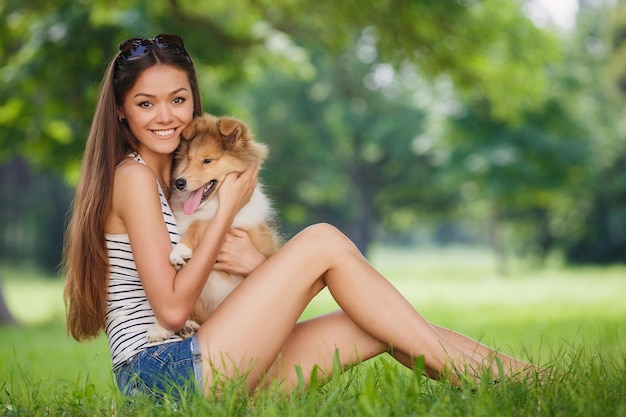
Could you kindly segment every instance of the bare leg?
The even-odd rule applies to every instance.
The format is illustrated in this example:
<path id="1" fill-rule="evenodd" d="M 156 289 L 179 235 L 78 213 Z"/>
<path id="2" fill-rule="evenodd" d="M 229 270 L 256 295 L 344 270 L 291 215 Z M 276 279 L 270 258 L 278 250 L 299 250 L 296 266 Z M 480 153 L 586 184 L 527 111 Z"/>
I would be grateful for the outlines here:
<path id="1" fill-rule="evenodd" d="M 296 372 L 296 366 L 300 368 L 306 379 L 316 367 L 319 379 L 331 377 L 334 370 L 333 358 L 336 352 L 339 356 L 339 361 L 345 369 L 388 351 L 400 363 L 410 368 L 414 363 L 414 359 L 397 350 L 390 350 L 389 346 L 372 337 L 355 324 L 343 311 L 337 311 L 332 313 L 299 323 L 285 344 L 283 349 L 268 371 L 266 377 L 266 383 L 278 382 L 287 390 L 296 386 L 299 382 Z M 504 368 L 512 374 L 527 370 L 530 365 L 498 352 L 466 336 L 431 323 L 437 332 L 450 343 L 465 351 L 471 353 L 476 361 L 489 361 L 484 365 L 488 368 L 497 356 Z M 426 368 L 426 374 L 437 378 L 437 370 Z"/>
<path id="2" fill-rule="evenodd" d="M 414 359 L 396 350 L 390 349 L 389 345 L 381 342 L 366 333 L 351 320 L 343 311 L 339 310 L 331 313 L 298 323 L 275 361 L 267 372 L 265 382 L 268 386 L 271 382 L 278 382 L 284 390 L 288 390 L 295 387 L 299 383 L 296 367 L 300 368 L 307 384 L 307 379 L 316 368 L 319 379 L 328 378 L 332 376 L 334 369 L 333 361 L 336 353 L 343 370 L 385 352 L 390 353 L 396 360 L 410 369 L 414 363 Z M 436 371 L 432 370 L 433 376 Z"/>
<path id="3" fill-rule="evenodd" d="M 262 265 L 235 290 L 201 328 L 198 334 L 204 359 L 204 370 L 209 386 L 215 369 L 228 378 L 246 370 L 248 387 L 252 390 L 258 385 L 266 371 L 293 384 L 293 375 L 286 368 L 299 363 L 303 369 L 312 369 L 312 364 L 321 363 L 326 370 L 336 348 L 340 348 L 341 362 L 347 365 L 380 353 L 393 346 L 394 356 L 408 366 L 415 357 L 424 355 L 429 375 L 436 377 L 449 370 L 453 382 L 459 382 L 456 372 L 465 373 L 471 378 L 479 379 L 482 371 L 490 370 L 497 376 L 491 361 L 485 364 L 479 348 L 456 344 L 448 339 L 450 335 L 431 326 L 399 292 L 365 260 L 354 246 L 339 232 L 329 225 L 318 225 L 306 229 L 285 245 L 281 250 Z M 324 286 L 328 287 L 332 295 L 344 312 L 337 316 L 296 326 L 296 322 L 306 305 Z M 306 350 L 312 339 L 311 334 L 324 335 L 321 342 Z M 349 327 L 353 330 L 350 337 L 340 336 Z"/>
<path id="4" fill-rule="evenodd" d="M 450 342 L 454 344 L 465 352 L 471 352 L 474 358 L 478 361 L 486 361 L 490 362 L 495 366 L 496 359 L 501 363 L 507 375 L 514 375 L 534 368 L 531 364 L 516 359 L 501 352 L 495 350 L 479 342 L 452 330 L 431 323 L 434 329 Z"/>
<path id="5" fill-rule="evenodd" d="M 344 369 L 387 351 L 388 346 L 366 333 L 355 324 L 342 310 L 298 323 L 278 356 L 267 372 L 265 383 L 278 382 L 284 390 L 288 390 L 298 385 L 297 366 L 301 369 L 307 384 L 310 375 L 316 368 L 320 379 L 331 377 L 333 370 L 333 360 L 336 353 L 339 357 L 339 361 Z"/>

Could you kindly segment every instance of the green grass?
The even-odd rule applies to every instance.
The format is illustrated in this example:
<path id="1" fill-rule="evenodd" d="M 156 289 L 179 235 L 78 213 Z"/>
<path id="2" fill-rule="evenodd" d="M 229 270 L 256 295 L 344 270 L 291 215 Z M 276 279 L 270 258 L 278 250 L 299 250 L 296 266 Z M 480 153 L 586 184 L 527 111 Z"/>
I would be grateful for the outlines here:
<path id="1" fill-rule="evenodd" d="M 442 382 L 433 382 L 399 366 L 384 355 L 310 390 L 297 390 L 286 396 L 266 390 L 251 398 L 236 385 L 225 390 L 220 399 L 190 398 L 178 403 L 166 402 L 155 404 L 144 399 L 126 400 L 118 394 L 112 379 L 106 339 L 102 336 L 92 342 L 80 344 L 66 338 L 63 321 L 62 284 L 58 279 L 44 279 L 36 272 L 0 267 L 7 302 L 21 325 L 0 329 L 0 415 L 147 415 L 341 416 L 493 416 L 626 416 L 626 306 L 623 300 L 626 289 L 626 266 L 603 268 L 564 268 L 556 264 L 539 270 L 517 262 L 508 277 L 496 277 L 490 254 L 464 249 L 440 251 L 387 249 L 373 252 L 372 261 L 429 320 L 459 331 L 516 356 L 542 365 L 547 364 L 564 377 L 562 381 L 545 385 L 509 383 L 457 390 Z M 329 295 L 323 292 L 305 312 L 306 318 L 336 308 Z"/>

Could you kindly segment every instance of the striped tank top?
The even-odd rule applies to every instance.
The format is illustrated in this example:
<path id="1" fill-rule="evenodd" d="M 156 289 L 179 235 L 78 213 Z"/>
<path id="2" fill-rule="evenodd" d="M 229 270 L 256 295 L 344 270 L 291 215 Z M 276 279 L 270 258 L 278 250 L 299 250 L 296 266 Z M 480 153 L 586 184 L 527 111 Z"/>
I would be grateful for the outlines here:
<path id="1" fill-rule="evenodd" d="M 128 235 L 117 235 L 105 234 L 110 268 L 105 328 L 114 370 L 129 360 L 148 346 L 147 337 L 147 330 L 152 324 L 156 323 L 156 319 L 143 288 L 135 265 Z M 157 185 L 161 202 L 163 216 L 173 247 L 180 239 L 177 224 L 161 187 L 157 180 Z M 136 152 L 129 156 L 141 163 L 146 164 Z M 150 345 L 165 343 L 180 340 L 176 335 L 172 339 Z"/>

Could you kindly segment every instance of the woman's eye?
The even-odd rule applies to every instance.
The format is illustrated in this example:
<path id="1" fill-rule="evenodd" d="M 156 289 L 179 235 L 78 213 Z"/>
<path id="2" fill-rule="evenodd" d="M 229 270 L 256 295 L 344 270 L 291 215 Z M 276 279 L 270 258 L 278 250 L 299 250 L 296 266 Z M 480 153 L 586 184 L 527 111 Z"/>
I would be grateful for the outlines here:
<path id="1" fill-rule="evenodd" d="M 138 106 L 143 108 L 147 108 L 151 106 L 151 103 L 147 101 L 143 101 L 138 104 Z"/>
<path id="2" fill-rule="evenodd" d="M 185 102 L 186 100 L 186 99 L 182 97 L 178 97 L 173 100 L 173 102 L 176 104 L 181 104 Z"/>

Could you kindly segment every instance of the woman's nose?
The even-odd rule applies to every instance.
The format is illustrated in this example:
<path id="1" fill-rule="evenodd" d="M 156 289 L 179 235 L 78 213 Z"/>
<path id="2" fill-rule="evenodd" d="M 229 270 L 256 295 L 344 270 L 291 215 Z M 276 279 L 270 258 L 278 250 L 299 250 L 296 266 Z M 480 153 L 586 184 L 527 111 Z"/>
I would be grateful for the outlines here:
<path id="1" fill-rule="evenodd" d="M 166 123 L 172 120 L 172 118 L 173 118 L 171 109 L 167 106 L 160 106 L 158 110 L 157 117 L 157 121 L 162 123 Z"/>

